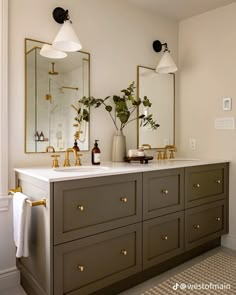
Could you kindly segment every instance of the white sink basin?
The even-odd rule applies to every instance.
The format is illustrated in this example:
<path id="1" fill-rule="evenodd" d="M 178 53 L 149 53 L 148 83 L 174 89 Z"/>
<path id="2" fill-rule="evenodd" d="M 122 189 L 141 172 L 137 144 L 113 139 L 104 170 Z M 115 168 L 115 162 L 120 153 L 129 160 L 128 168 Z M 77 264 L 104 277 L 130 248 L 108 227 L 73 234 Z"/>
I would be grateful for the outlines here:
<path id="1" fill-rule="evenodd" d="M 59 172 L 71 173 L 75 172 L 84 173 L 99 172 L 106 171 L 110 168 L 109 167 L 101 166 L 76 166 L 72 167 L 67 167 L 59 168 L 55 168 L 54 171 Z"/>
<path id="2" fill-rule="evenodd" d="M 172 159 L 167 159 L 170 161 L 200 161 L 200 159 L 192 158 L 176 158 Z"/>

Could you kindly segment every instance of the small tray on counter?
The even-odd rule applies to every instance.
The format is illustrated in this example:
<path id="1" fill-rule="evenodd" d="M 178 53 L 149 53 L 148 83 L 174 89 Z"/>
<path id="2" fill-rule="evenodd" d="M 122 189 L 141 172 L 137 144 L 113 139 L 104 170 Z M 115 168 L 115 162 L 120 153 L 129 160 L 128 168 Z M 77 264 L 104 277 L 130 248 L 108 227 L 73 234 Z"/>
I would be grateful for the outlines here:
<path id="1" fill-rule="evenodd" d="M 140 161 L 141 164 L 148 164 L 149 159 L 150 160 L 153 160 L 153 157 L 151 156 L 137 156 L 135 157 L 126 157 L 124 158 L 125 162 L 131 163 L 129 162 L 134 161 Z"/>

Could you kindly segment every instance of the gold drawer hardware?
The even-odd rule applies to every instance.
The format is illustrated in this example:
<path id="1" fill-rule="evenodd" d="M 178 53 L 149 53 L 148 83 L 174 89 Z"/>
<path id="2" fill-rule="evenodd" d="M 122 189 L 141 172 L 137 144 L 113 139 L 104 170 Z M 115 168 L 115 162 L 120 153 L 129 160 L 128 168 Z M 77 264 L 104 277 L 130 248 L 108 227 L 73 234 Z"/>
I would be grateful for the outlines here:
<path id="1" fill-rule="evenodd" d="M 85 268 L 83 267 L 85 266 L 79 265 L 78 264 L 77 269 L 81 272 L 83 272 Z"/>
<path id="2" fill-rule="evenodd" d="M 123 196 L 120 200 L 122 201 L 120 202 L 127 203 L 128 202 L 128 198 L 124 197 Z"/>
<path id="3" fill-rule="evenodd" d="M 217 216 L 216 221 L 221 221 L 221 219 L 222 218 L 218 217 Z"/>
<path id="4" fill-rule="evenodd" d="M 221 180 L 216 180 L 217 185 L 218 184 L 221 184 Z"/>
<path id="5" fill-rule="evenodd" d="M 195 229 L 200 229 L 200 225 L 196 224 L 193 226 Z"/>
<path id="6" fill-rule="evenodd" d="M 200 188 L 200 184 L 194 184 L 193 186 L 196 188 Z"/>
<path id="7" fill-rule="evenodd" d="M 162 192 L 160 193 L 166 194 L 166 195 L 170 192 L 166 189 L 164 189 L 160 191 Z"/>
<path id="8" fill-rule="evenodd" d="M 161 237 L 163 241 L 164 240 L 168 240 L 168 236 L 166 235 L 165 235 Z"/>
<path id="9" fill-rule="evenodd" d="M 79 210 L 82 212 L 86 210 L 85 209 L 83 205 L 78 205 L 77 208 Z"/>
<path id="10" fill-rule="evenodd" d="M 127 256 L 128 253 L 127 250 L 121 250 L 121 254 L 125 256 Z"/>
<path id="11" fill-rule="evenodd" d="M 43 198 L 43 199 L 36 201 L 31 201 L 27 199 L 26 202 L 32 207 L 38 206 L 42 206 L 46 207 L 46 198 Z M 18 192 L 22 192 L 22 188 L 20 187 L 15 188 L 17 189 L 11 189 L 9 190 L 9 194 L 13 194 Z"/>

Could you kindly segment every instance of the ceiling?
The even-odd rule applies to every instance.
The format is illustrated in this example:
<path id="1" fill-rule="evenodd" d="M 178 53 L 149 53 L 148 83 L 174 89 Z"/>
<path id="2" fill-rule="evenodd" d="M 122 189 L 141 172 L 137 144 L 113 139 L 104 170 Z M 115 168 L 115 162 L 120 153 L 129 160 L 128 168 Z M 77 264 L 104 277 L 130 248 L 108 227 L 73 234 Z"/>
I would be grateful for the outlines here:
<path id="1" fill-rule="evenodd" d="M 143 8 L 147 10 L 153 11 L 161 15 L 177 21 L 188 18 L 195 15 L 200 14 L 231 3 L 236 2 L 236 0 L 127 0 L 130 2 Z"/>

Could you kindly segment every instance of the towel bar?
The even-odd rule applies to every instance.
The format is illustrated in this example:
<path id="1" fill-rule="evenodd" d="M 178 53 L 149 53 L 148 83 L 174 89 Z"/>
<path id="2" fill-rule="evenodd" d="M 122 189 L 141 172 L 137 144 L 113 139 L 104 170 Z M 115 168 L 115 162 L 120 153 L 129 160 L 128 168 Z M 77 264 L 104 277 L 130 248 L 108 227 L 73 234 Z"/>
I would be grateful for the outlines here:
<path id="1" fill-rule="evenodd" d="M 34 201 L 26 200 L 26 201 L 29 205 L 33 207 L 37 206 L 41 206 L 41 205 L 45 207 L 46 207 L 46 198 L 36 201 Z M 22 192 L 22 188 L 20 187 L 15 188 L 17 189 L 10 189 L 9 192 L 11 194 L 13 194 L 17 192 Z"/>

